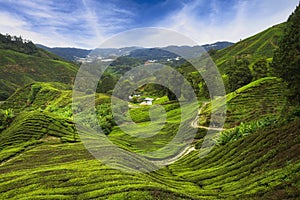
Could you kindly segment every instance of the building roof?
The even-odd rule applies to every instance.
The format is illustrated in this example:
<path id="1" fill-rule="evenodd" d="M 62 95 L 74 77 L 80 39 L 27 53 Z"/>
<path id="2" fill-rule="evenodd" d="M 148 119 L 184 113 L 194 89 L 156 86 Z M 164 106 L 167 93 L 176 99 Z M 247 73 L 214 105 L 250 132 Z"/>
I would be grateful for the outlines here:
<path id="1" fill-rule="evenodd" d="M 155 99 L 151 98 L 148 98 L 148 97 L 143 100 L 148 101 L 153 101 Z"/>

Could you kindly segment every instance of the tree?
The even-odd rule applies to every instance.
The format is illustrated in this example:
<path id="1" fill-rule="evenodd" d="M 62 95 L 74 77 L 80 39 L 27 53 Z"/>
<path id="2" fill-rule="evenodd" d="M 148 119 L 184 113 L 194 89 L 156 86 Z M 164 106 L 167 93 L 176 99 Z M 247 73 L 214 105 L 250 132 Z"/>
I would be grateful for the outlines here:
<path id="1" fill-rule="evenodd" d="M 230 88 L 226 88 L 231 92 L 234 91 L 239 88 L 251 82 L 253 77 L 252 76 L 251 72 L 248 66 L 249 66 L 249 62 L 247 59 L 243 58 L 242 59 L 236 60 L 235 61 L 228 64 L 227 63 L 228 67 L 226 69 L 226 73 L 228 76 L 228 87 Z"/>
<path id="2" fill-rule="evenodd" d="M 211 99 L 213 99 L 217 96 L 222 96 L 223 94 L 222 90 L 223 86 L 223 82 L 222 78 L 221 78 L 218 70 L 215 65 L 210 59 L 206 59 L 205 63 L 204 68 L 205 69 L 202 74 L 204 79 L 205 83 L 203 83 L 203 89 L 204 93 L 207 93 Z"/>
<path id="3" fill-rule="evenodd" d="M 117 82 L 117 78 L 113 75 L 109 73 L 104 73 L 101 78 L 97 87 L 97 90 L 95 91 L 102 93 L 107 93 L 111 92 L 114 88 L 114 87 Z"/>
<path id="4" fill-rule="evenodd" d="M 187 82 L 188 81 L 192 87 L 194 91 L 197 96 L 201 96 L 200 94 L 200 90 L 203 88 L 200 89 L 199 85 L 201 82 L 205 82 L 204 81 L 201 75 L 201 74 L 196 71 L 189 73 L 186 75 Z"/>
<path id="5" fill-rule="evenodd" d="M 269 72 L 269 68 L 268 63 L 266 59 L 261 59 L 257 61 L 256 61 L 253 66 L 252 71 L 254 81 L 255 80 L 257 80 L 264 77 L 268 76 Z"/>
<path id="6" fill-rule="evenodd" d="M 19 37 L 15 36 L 11 36 L 7 34 L 5 35 L 0 34 L 0 48 L 4 49 L 8 49 L 23 53 L 31 55 L 38 52 L 38 49 L 31 41 L 27 40 L 23 40 L 21 36 Z"/>
<path id="7" fill-rule="evenodd" d="M 289 98 L 291 103 L 299 104 L 300 98 L 300 2 L 295 11 L 292 13 L 288 19 L 284 33 L 285 33 L 282 38 L 279 42 L 279 47 L 274 54 L 273 61 L 271 65 L 274 75 L 281 78 L 286 81 L 290 90 L 291 94 Z"/>

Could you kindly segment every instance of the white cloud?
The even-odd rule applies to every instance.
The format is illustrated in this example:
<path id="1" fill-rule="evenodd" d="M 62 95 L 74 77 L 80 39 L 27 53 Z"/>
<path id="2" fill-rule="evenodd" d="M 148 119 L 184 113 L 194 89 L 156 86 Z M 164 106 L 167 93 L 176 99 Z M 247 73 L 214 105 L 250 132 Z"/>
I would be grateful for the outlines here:
<path id="1" fill-rule="evenodd" d="M 11 35 L 21 36 L 26 39 L 32 40 L 34 43 L 38 43 L 53 47 L 56 46 L 78 46 L 76 42 L 80 42 L 83 43 L 79 46 L 85 47 L 89 47 L 88 45 L 86 46 L 84 45 L 92 43 L 89 39 L 79 35 L 75 41 L 76 36 L 64 35 L 56 32 L 55 27 L 47 25 L 45 28 L 39 31 L 34 31 L 31 27 L 32 25 L 27 21 L 9 13 L 0 12 L 0 20 L 1 18 L 0 27 L 0 31 L 3 35 L 7 33 Z"/>
<path id="2" fill-rule="evenodd" d="M 30 39 L 34 38 L 37 40 L 41 41 L 47 39 L 46 37 L 37 33 L 27 30 L 28 25 L 26 21 L 23 20 L 18 18 L 15 16 L 8 13 L 1 12 L 0 15 L 1 22 L 0 25 L 0 31 L 2 34 L 6 34 L 7 33 L 11 35 L 13 35 L 22 36 L 23 38 Z"/>
<path id="3" fill-rule="evenodd" d="M 3 13 L 5 12 L 1 13 L 0 12 L 0 17 L 1 21 L 0 25 L 5 29 L 10 29 L 16 27 L 21 27 L 27 24 L 23 21 L 18 19 L 16 19 L 16 17 L 11 15 L 7 13 Z"/>
<path id="4" fill-rule="evenodd" d="M 211 43 L 218 41 L 231 41 L 235 42 L 239 40 L 253 35 L 271 26 L 285 21 L 295 8 L 298 3 L 298 0 L 285 1 L 279 0 L 263 0 L 265 1 L 257 0 L 249 1 L 241 0 L 231 7 L 226 8 L 220 7 L 219 2 L 215 0 L 210 2 L 210 6 L 211 12 L 207 18 L 203 19 L 197 14 L 197 10 L 203 1 L 194 1 L 198 3 L 190 4 L 186 4 L 180 11 L 170 15 L 157 24 L 157 26 L 169 28 L 177 31 L 191 38 L 200 44 Z M 228 14 L 228 8 L 232 13 Z"/>
<path id="5" fill-rule="evenodd" d="M 111 37 L 102 44 L 100 48 L 112 48 L 129 47 L 133 46 L 142 47 L 162 47 L 172 45 L 186 45 L 193 46 L 197 45 L 197 43 L 177 32 L 173 31 L 163 28 L 151 28 L 140 28 L 134 29 L 117 34 Z"/>
<path id="6" fill-rule="evenodd" d="M 125 9 L 120 8 L 118 5 L 108 2 L 100 2 L 92 0 L 85 0 L 74 2 L 63 2 L 33 0 L 29 1 L 25 0 L 15 1 L 8 1 L 0 0 L 0 4 L 2 3 L 12 8 L 12 12 L 4 12 L 0 10 L 0 33 L 8 33 L 12 35 L 22 35 L 24 38 L 29 39 L 36 43 L 40 43 L 51 47 L 56 46 L 72 46 L 86 48 L 92 48 L 96 46 L 113 33 L 117 31 L 124 30 L 131 23 L 130 19 L 133 15 L 133 13 Z"/>

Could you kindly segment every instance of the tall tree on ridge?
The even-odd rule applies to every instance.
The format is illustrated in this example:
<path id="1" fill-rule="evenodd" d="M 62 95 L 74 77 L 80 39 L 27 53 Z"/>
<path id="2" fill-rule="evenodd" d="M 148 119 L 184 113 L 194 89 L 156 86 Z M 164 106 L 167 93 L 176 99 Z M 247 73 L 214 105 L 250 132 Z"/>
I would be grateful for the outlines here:
<path id="1" fill-rule="evenodd" d="M 274 75 L 279 77 L 286 81 L 291 92 L 290 97 L 290 102 L 294 104 L 299 104 L 300 98 L 300 2 L 295 11 L 292 13 L 288 19 L 287 24 L 284 35 L 279 43 L 279 47 L 274 55 L 273 61 L 271 65 Z"/>

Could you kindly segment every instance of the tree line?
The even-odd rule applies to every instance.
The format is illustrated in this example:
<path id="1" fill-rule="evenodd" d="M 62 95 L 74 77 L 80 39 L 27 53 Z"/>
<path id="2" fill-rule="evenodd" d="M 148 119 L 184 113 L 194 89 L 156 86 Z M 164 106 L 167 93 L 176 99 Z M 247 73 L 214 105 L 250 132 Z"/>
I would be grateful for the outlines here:
<path id="1" fill-rule="evenodd" d="M 0 48 L 2 49 L 6 49 L 13 50 L 18 52 L 27 54 L 31 55 L 37 52 L 38 52 L 38 48 L 36 47 L 32 41 L 24 39 L 20 36 L 19 37 L 15 36 L 10 36 L 12 35 L 6 34 L 7 35 L 0 34 Z"/>

